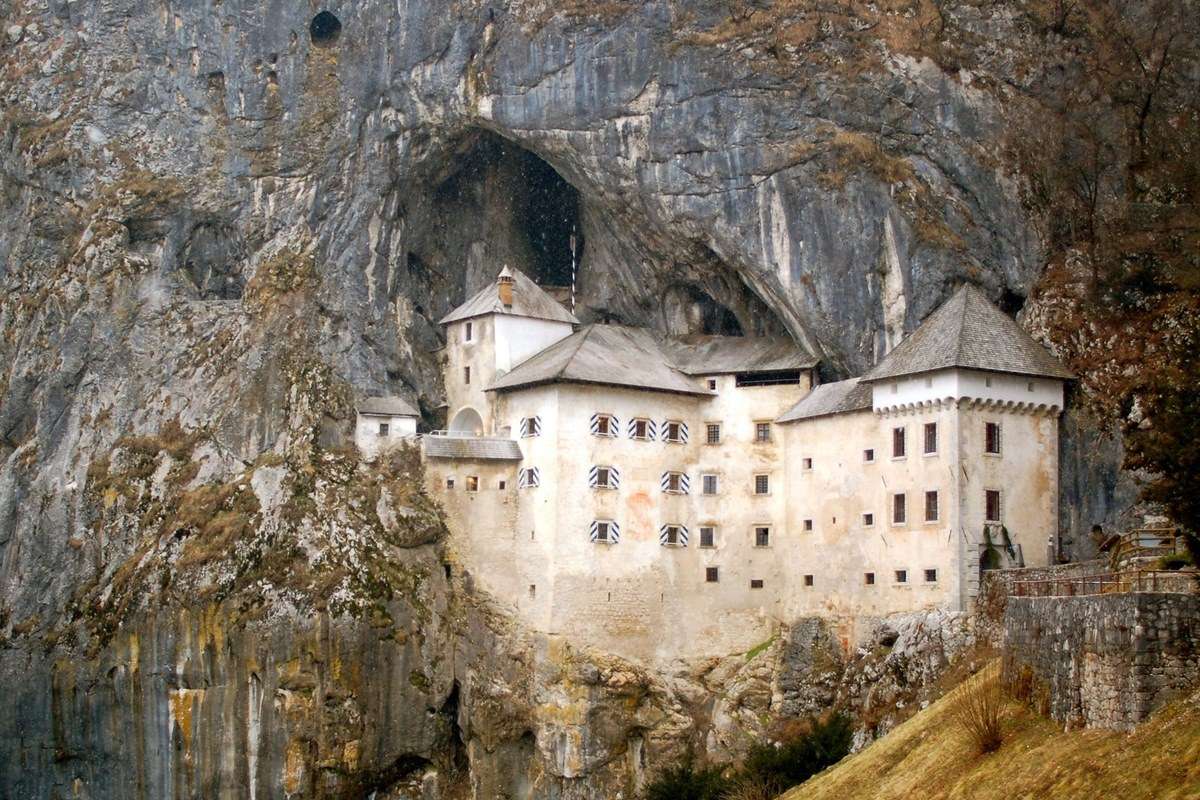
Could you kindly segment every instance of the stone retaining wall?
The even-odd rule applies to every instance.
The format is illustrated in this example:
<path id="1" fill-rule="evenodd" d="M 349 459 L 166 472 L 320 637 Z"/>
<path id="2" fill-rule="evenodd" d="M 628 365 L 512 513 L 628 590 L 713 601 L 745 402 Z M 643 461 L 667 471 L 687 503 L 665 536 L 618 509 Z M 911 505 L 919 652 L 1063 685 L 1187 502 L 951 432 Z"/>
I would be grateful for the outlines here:
<path id="1" fill-rule="evenodd" d="M 1126 730 L 1132 728 L 1164 703 L 1200 685 L 1200 595 L 1144 592 L 1067 597 L 1008 597 L 1004 612 L 1004 679 L 1009 686 L 1039 696 L 1052 718 L 1072 724 Z"/>

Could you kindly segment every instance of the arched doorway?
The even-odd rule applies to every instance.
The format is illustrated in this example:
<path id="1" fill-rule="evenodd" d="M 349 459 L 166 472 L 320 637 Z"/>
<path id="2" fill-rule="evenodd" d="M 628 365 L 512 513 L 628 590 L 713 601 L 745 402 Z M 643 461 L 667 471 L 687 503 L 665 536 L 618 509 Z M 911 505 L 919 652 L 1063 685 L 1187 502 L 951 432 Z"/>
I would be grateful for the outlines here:
<path id="1" fill-rule="evenodd" d="M 448 431 L 452 434 L 466 436 L 481 436 L 483 432 L 483 422 L 479 413 L 472 408 L 466 406 L 456 414 L 450 424 Z"/>

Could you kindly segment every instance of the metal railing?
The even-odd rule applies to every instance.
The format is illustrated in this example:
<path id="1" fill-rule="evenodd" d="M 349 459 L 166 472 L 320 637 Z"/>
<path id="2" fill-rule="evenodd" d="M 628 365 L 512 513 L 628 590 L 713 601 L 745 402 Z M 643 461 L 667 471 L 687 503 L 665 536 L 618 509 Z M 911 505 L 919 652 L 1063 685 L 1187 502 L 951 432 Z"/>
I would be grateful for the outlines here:
<path id="1" fill-rule="evenodd" d="M 1194 572 L 1159 570 L 1130 570 L 1085 576 L 1012 581 L 1009 592 L 1010 596 L 1027 597 L 1065 597 L 1144 592 L 1155 593 L 1179 593 L 1183 594 L 1200 593 L 1200 575 Z"/>

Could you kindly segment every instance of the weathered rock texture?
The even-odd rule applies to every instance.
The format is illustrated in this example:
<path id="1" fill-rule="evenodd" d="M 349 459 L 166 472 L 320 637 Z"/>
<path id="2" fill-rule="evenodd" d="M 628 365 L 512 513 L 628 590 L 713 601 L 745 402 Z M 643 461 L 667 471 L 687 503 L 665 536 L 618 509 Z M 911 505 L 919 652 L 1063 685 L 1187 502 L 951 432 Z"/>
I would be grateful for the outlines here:
<path id="1" fill-rule="evenodd" d="M 0 664 L 0 680 L 15 701 L 0 710 L 0 787 L 16 796 L 160 797 L 355 796 L 436 770 L 446 792 L 463 764 L 478 796 L 614 797 L 691 739 L 734 742 L 761 710 L 816 708 L 827 696 L 742 656 L 652 677 L 593 653 L 570 668 L 569 647 L 500 633 L 466 575 L 446 579 L 439 557 L 440 523 L 403 464 L 368 470 L 343 450 L 353 399 L 371 391 L 404 393 L 436 424 L 440 399 L 437 319 L 508 262 L 552 283 L 569 281 L 571 232 L 576 233 L 580 314 L 676 330 L 787 331 L 842 372 L 864 367 L 967 278 L 1015 311 L 1051 308 L 1044 297 L 1026 304 L 1055 250 L 1052 178 L 1066 127 L 1053 123 L 1066 87 L 1080 78 L 1070 20 L 1047 19 L 1043 5 L 884 2 L 851 9 L 806 2 L 455 0 L 335 3 L 328 8 L 248 2 L 152 4 L 139 0 L 0 0 Z M 1096 425 L 1084 419 L 1067 428 L 1063 509 L 1076 533 L 1123 511 L 1129 482 L 1114 466 L 1120 447 L 1094 448 Z M 1055 347 L 1075 335 L 1071 315 L 1055 312 L 1042 328 Z M 1108 176 L 1100 206 L 1123 184 Z M 1122 149 L 1104 163 L 1128 165 Z"/>
<path id="2" fill-rule="evenodd" d="M 1009 597 L 1004 616 L 1004 679 L 1009 686 L 1043 706 L 1052 717 L 1071 725 L 1129 730 L 1162 705 L 1194 690 L 1200 683 L 1200 594 L 1148 592 L 1134 592 L 1068 597 Z M 1174 583 L 1179 590 L 1195 578 L 1181 574 Z"/>

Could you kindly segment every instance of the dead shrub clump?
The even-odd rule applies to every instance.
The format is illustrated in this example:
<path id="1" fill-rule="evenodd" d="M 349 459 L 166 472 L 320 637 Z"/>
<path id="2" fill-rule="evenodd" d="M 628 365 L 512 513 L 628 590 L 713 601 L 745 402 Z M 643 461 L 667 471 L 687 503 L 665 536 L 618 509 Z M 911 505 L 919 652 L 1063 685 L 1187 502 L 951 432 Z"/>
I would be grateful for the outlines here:
<path id="1" fill-rule="evenodd" d="M 979 754 L 995 752 L 1002 744 L 1002 722 L 1005 716 L 1006 702 L 999 675 L 999 664 L 993 664 L 985 669 L 977 678 L 967 681 L 957 689 L 951 699 L 951 714 L 956 724 L 965 731 Z"/>

